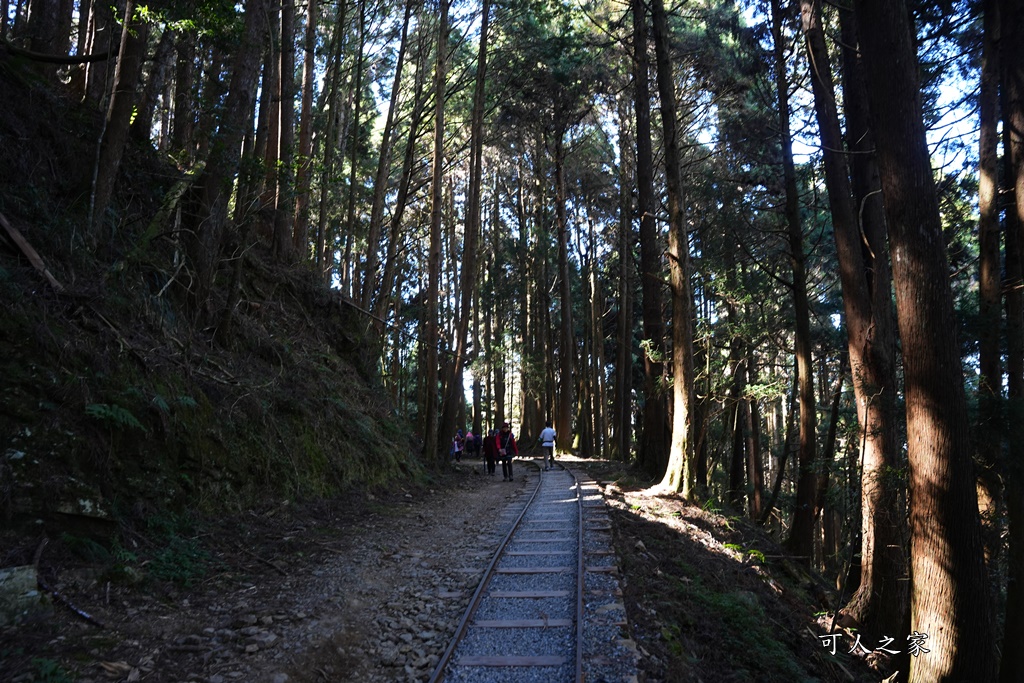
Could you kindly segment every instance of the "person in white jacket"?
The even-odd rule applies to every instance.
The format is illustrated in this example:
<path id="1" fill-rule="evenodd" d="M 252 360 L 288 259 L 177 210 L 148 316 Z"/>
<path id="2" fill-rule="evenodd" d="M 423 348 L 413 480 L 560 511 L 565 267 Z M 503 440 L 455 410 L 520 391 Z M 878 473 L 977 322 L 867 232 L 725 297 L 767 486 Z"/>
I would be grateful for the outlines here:
<path id="1" fill-rule="evenodd" d="M 554 449 L 556 437 L 556 433 L 552 426 L 551 422 L 547 421 L 545 427 L 538 436 L 538 440 L 541 444 L 544 450 L 544 470 L 554 469 Z"/>

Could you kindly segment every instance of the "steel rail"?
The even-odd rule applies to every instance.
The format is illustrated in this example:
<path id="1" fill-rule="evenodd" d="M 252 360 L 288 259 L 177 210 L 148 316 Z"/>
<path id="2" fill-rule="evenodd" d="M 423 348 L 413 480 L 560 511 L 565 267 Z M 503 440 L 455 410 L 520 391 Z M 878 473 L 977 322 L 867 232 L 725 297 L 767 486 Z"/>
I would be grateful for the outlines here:
<path id="1" fill-rule="evenodd" d="M 585 560 L 584 535 L 584 513 L 582 485 L 575 472 L 565 468 L 572 476 L 575 483 L 577 498 L 578 526 L 577 555 L 577 579 L 576 584 L 577 590 L 576 613 L 576 650 L 575 679 L 576 683 L 583 683 L 584 617 Z"/>
<path id="2" fill-rule="evenodd" d="M 428 683 L 437 683 L 444 679 L 444 672 L 455 650 L 464 636 L 470 621 L 478 606 L 485 590 L 494 574 L 495 568 L 502 557 L 510 540 L 517 530 L 536 498 L 541 486 L 542 476 L 538 476 L 537 483 L 529 499 L 516 519 L 511 528 L 499 544 L 498 548 L 487 567 L 459 623 L 453 636 L 430 678 Z"/>

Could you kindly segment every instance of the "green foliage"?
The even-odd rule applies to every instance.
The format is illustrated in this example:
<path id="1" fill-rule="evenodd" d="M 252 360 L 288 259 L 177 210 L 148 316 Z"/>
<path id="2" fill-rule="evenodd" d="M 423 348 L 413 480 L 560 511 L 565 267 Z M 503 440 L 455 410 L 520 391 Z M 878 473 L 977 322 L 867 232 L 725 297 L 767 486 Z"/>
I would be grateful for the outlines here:
<path id="1" fill-rule="evenodd" d="M 90 417 L 97 420 L 111 429 L 116 428 L 136 429 L 143 432 L 148 432 L 147 428 L 127 409 L 115 404 L 95 403 L 86 406 L 85 413 Z"/>
<path id="2" fill-rule="evenodd" d="M 73 683 L 74 679 L 70 673 L 57 662 L 48 658 L 32 658 L 32 664 L 35 669 L 33 673 L 32 683 Z"/>
<path id="3" fill-rule="evenodd" d="M 156 552 L 151 562 L 147 566 L 149 573 L 156 578 L 176 583 L 187 587 L 192 585 L 206 574 L 211 558 L 208 552 L 201 548 L 197 539 L 176 536 L 170 538 L 165 547 Z"/>
<path id="4" fill-rule="evenodd" d="M 157 579 L 176 583 L 187 587 L 192 585 L 206 574 L 212 559 L 210 555 L 201 545 L 195 534 L 194 522 L 185 514 L 161 513 L 147 519 L 146 528 L 153 540 L 159 547 L 151 556 L 145 567 L 148 574 Z M 126 553 L 124 558 L 129 559 L 134 555 Z"/>
<path id="5" fill-rule="evenodd" d="M 688 606 L 687 613 L 707 615 L 699 625 L 701 638 L 729 639 L 736 680 L 747 681 L 804 681 L 808 678 L 792 653 L 778 641 L 756 596 L 752 593 L 740 591 L 719 592 L 704 585 L 699 574 L 694 578 L 681 579 L 675 584 L 680 603 Z"/>

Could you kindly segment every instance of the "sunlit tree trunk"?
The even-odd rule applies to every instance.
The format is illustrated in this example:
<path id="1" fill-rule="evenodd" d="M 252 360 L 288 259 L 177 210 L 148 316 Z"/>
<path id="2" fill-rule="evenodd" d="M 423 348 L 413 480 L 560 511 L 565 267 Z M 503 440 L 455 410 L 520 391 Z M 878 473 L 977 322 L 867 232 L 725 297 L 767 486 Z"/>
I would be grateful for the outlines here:
<path id="1" fill-rule="evenodd" d="M 917 61 L 907 8 L 903 0 L 855 0 L 858 23 L 888 227 L 899 330 L 903 349 L 910 489 L 911 631 L 928 634 L 929 655 L 910 659 L 910 683 L 995 680 L 996 661 L 970 440 L 967 407 L 942 225 L 923 120 Z"/>
<path id="2" fill-rule="evenodd" d="M 672 297 L 673 375 L 673 408 L 671 444 L 668 463 L 661 485 L 667 490 L 680 493 L 686 498 L 692 497 L 695 477 L 693 467 L 693 417 L 695 374 L 693 360 L 693 298 L 690 280 L 689 242 L 683 208 L 684 199 L 681 172 L 681 144 L 676 117 L 675 83 L 670 53 L 670 34 L 663 0 L 652 0 L 653 34 L 656 52 L 658 88 L 661 102 L 661 115 L 664 138 L 669 221 L 668 254 Z"/>

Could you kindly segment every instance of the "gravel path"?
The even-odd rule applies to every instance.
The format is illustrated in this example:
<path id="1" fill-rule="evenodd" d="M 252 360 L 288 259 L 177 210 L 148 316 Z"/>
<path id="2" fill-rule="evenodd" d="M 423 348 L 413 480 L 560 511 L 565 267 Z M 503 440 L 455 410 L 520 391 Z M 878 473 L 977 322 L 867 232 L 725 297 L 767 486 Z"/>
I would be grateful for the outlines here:
<path id="1" fill-rule="evenodd" d="M 157 593 L 149 583 L 137 586 L 112 583 L 90 567 L 61 566 L 57 586 L 63 594 L 107 626 L 101 630 L 58 607 L 49 622 L 0 631 L 0 651 L 25 653 L 16 665 L 0 666 L 0 681 L 22 683 L 39 679 L 38 659 L 57 663 L 78 683 L 141 681 L 212 683 L 275 683 L 357 681 L 364 683 L 426 682 L 444 651 L 497 546 L 522 511 L 527 491 L 531 491 L 539 471 L 526 463 L 517 463 L 517 480 L 511 484 L 486 474 L 482 464 L 464 461 L 454 489 L 397 494 L 397 501 L 370 501 L 371 510 L 350 513 L 344 522 L 326 514 L 323 519 L 295 518 L 282 507 L 262 514 L 277 521 L 263 531 L 238 527 L 230 545 L 247 549 L 229 559 L 246 565 L 228 567 L 186 590 L 169 585 Z M 553 614 L 564 606 L 562 599 L 533 600 L 532 610 Z M 574 581 L 548 577 L 536 583 L 546 589 L 574 591 Z M 569 523 L 558 518 L 539 516 L 530 521 L 535 528 Z M 541 628 L 535 638 L 541 645 L 555 647 L 559 640 Z M 520 543 L 513 550 L 530 550 L 543 543 Z M 529 556 L 517 556 L 511 562 L 537 561 Z M 530 535 L 551 537 L 553 533 L 535 530 Z M 588 681 L 630 679 L 618 676 L 605 679 L 588 677 Z M 603 573 L 595 581 L 614 579 Z"/>

